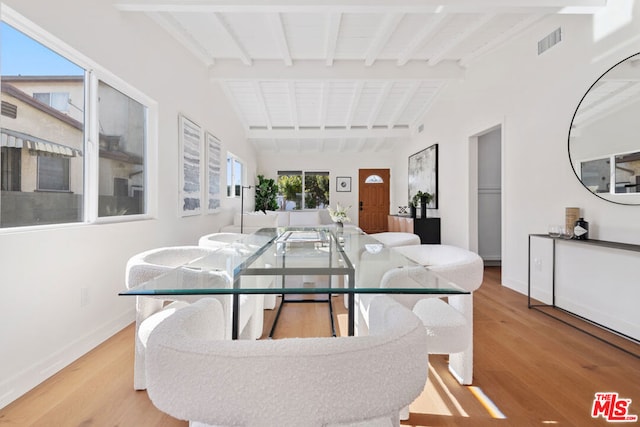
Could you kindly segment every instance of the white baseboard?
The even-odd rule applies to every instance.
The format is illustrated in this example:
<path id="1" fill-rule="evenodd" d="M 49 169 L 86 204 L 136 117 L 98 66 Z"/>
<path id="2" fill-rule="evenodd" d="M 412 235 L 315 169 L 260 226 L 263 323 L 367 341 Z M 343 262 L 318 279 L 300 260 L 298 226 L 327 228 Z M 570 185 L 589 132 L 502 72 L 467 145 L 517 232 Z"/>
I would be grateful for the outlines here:
<path id="1" fill-rule="evenodd" d="M 93 331 L 61 348 L 56 352 L 47 356 L 37 363 L 0 382 L 0 410 L 41 383 L 102 343 L 130 324 L 135 320 L 135 310 L 131 310 L 99 327 Z"/>

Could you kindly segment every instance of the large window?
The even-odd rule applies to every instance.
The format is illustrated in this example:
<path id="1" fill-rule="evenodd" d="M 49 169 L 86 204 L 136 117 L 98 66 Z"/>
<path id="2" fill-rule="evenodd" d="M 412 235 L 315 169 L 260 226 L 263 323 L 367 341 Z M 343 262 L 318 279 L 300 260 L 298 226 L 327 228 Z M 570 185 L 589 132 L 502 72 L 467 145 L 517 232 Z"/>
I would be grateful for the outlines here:
<path id="1" fill-rule="evenodd" d="M 3 20 L 0 24 L 0 68 L 2 112 L 0 119 L 1 143 L 1 174 L 0 227 L 10 227 L 97 221 L 100 217 L 147 214 L 147 204 L 145 200 L 147 176 L 146 163 L 148 108 L 143 96 L 111 76 L 95 64 L 64 46 L 65 57 L 58 53 L 63 44 L 30 25 L 23 19 L 15 20 L 12 12 L 3 12 Z"/>
<path id="2" fill-rule="evenodd" d="M 318 209 L 322 209 L 329 206 L 329 172 L 289 171 L 278 171 L 278 202 L 281 210 Z"/>

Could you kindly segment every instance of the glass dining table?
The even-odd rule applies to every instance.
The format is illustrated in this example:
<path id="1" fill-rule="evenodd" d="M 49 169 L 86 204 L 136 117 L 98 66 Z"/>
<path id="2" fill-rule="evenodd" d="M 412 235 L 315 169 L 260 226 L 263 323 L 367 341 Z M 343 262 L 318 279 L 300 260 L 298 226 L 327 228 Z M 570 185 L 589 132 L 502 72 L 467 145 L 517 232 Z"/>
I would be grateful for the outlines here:
<path id="1" fill-rule="evenodd" d="M 230 295 L 232 300 L 231 321 L 231 339 L 238 339 L 239 333 L 240 296 L 250 294 L 271 294 L 282 295 L 281 311 L 287 295 L 323 294 L 329 296 L 343 294 L 348 316 L 348 335 L 355 335 L 355 301 L 359 294 L 420 294 L 441 296 L 470 293 L 455 284 L 382 244 L 356 227 L 339 228 L 329 225 L 316 227 L 290 227 L 264 228 L 217 249 L 210 254 L 184 264 L 138 286 L 122 291 L 118 295 L 159 297 L 164 296 L 168 299 L 206 295 Z M 394 270 L 404 272 L 402 284 L 385 280 L 385 275 Z"/>

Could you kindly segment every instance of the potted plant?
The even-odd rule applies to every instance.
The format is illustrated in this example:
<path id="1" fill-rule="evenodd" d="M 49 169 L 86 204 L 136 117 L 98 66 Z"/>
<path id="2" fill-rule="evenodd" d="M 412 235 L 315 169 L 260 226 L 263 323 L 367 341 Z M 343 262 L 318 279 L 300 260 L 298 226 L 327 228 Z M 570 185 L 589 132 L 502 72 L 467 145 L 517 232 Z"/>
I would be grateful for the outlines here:
<path id="1" fill-rule="evenodd" d="M 268 210 L 274 211 L 278 209 L 277 196 L 277 186 L 274 179 L 270 179 L 266 178 L 262 175 L 257 175 L 258 183 L 255 190 L 255 211 L 261 210 L 264 214 Z"/>

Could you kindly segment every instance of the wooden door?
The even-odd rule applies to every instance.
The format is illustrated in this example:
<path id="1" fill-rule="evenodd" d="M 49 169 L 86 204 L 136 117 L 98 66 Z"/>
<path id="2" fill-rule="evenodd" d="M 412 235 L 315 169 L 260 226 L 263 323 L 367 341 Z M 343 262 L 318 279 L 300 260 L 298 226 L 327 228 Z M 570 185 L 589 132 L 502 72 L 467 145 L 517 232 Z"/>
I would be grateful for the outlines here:
<path id="1" fill-rule="evenodd" d="M 359 227 L 367 233 L 374 233 L 387 231 L 388 227 L 388 223 L 387 218 L 390 211 L 390 169 L 359 169 Z M 370 179 L 375 176 L 382 179 Z"/>

